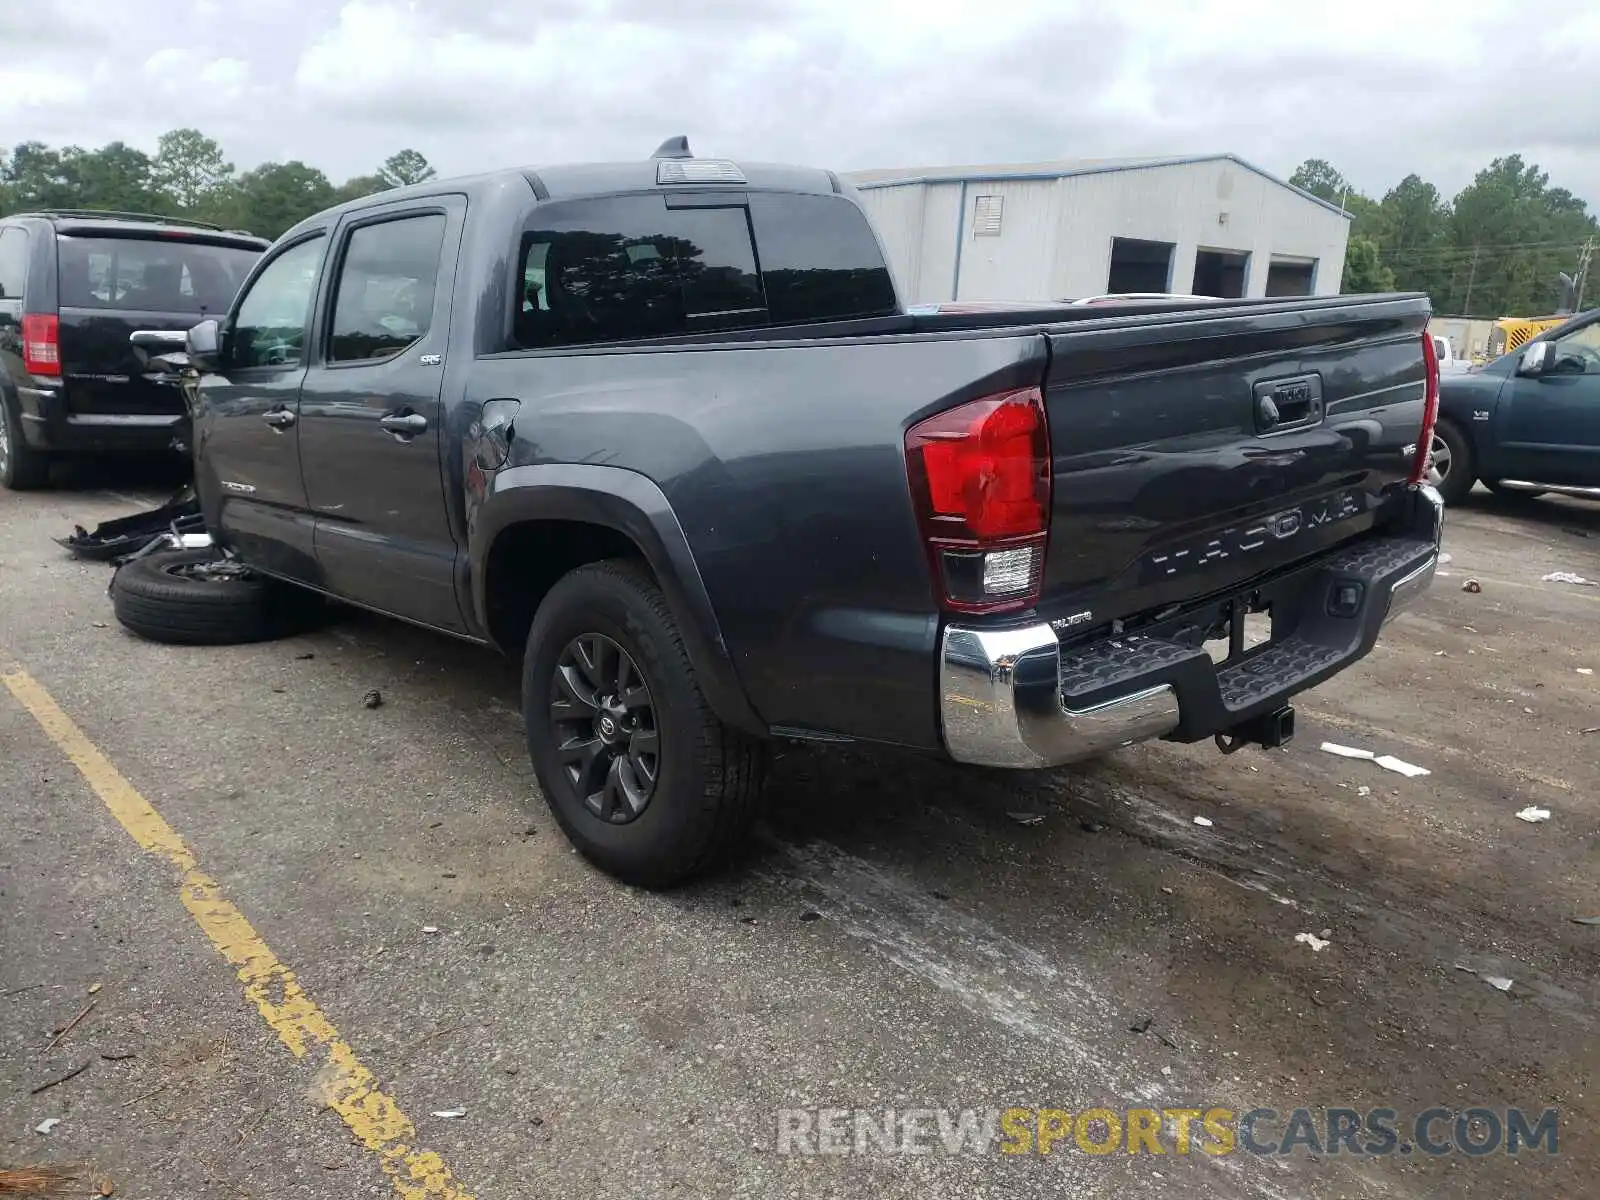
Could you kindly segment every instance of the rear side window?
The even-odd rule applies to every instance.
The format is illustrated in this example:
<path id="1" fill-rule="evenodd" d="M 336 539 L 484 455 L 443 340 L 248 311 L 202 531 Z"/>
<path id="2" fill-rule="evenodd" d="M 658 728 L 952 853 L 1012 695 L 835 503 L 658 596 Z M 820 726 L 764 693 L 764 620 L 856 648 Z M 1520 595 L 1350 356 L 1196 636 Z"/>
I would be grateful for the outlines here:
<path id="1" fill-rule="evenodd" d="M 21 298 L 26 278 L 27 258 L 27 236 L 23 229 L 12 227 L 0 231 L 0 300 L 16 300 Z"/>
<path id="2" fill-rule="evenodd" d="M 603 343 L 713 329 L 744 328 L 766 324 L 765 302 L 756 266 L 745 207 L 668 209 L 661 195 L 637 195 L 558 204 L 539 209 L 521 244 L 521 292 L 515 311 L 515 341 L 524 348 Z"/>
<path id="3" fill-rule="evenodd" d="M 222 314 L 228 310 L 239 286 L 259 256 L 258 250 L 175 239 L 100 238 L 64 235 L 58 238 L 60 303 L 64 307 L 197 314 Z"/>
<path id="4" fill-rule="evenodd" d="M 793 324 L 894 314 L 898 310 L 894 287 L 882 253 L 863 212 L 844 197 L 804 194 L 752 193 L 749 202 L 760 258 L 770 320 L 772 324 Z"/>
<path id="5" fill-rule="evenodd" d="M 443 213 L 427 213 L 359 227 L 349 235 L 339 278 L 327 358 L 332 363 L 386 358 L 416 341 L 428 331 L 432 315 L 446 221 Z"/>

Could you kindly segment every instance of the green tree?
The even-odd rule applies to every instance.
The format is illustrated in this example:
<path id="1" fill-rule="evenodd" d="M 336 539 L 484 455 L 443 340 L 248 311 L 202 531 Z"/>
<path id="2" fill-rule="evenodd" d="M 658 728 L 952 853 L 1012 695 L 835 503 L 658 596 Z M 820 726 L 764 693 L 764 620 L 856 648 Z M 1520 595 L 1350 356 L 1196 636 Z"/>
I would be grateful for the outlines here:
<path id="1" fill-rule="evenodd" d="M 351 178 L 337 188 L 332 202 L 336 204 L 364 197 L 389 189 L 392 185 L 379 175 L 364 175 Z"/>
<path id="2" fill-rule="evenodd" d="M 153 161 L 143 152 L 118 141 L 89 152 L 73 149 L 63 152 L 63 172 L 76 192 L 75 206 L 133 212 L 151 212 L 159 205 L 152 182 Z"/>
<path id="3" fill-rule="evenodd" d="M 1341 291 L 1346 294 L 1388 292 L 1396 289 L 1396 279 L 1392 270 L 1381 261 L 1378 243 L 1367 237 L 1352 234 L 1347 245 Z"/>
<path id="4" fill-rule="evenodd" d="M 322 172 L 297 160 L 286 163 L 266 163 L 242 175 L 231 189 L 228 222 L 270 238 L 276 238 L 303 219 L 331 206 L 335 201 L 335 190 Z"/>
<path id="5" fill-rule="evenodd" d="M 6 165 L 4 182 L 8 193 L 9 211 L 23 211 L 44 208 L 77 206 L 77 194 L 74 181 L 65 168 L 63 161 L 64 153 L 37 141 L 27 141 L 15 146 Z M 66 154 L 83 152 L 69 149 Z"/>
<path id="6" fill-rule="evenodd" d="M 423 182 L 435 176 L 436 172 L 423 155 L 412 149 L 403 149 L 386 160 L 379 172 L 380 176 L 389 187 L 399 187 Z"/>
<path id="7" fill-rule="evenodd" d="M 1319 158 L 1311 158 L 1301 163 L 1290 176 L 1289 181 L 1291 185 L 1336 205 L 1343 205 L 1348 194 L 1356 191 L 1344 176 L 1327 161 Z"/>
<path id="8" fill-rule="evenodd" d="M 234 168 L 226 159 L 218 143 L 191 127 L 169 131 L 158 139 L 158 151 L 153 164 L 152 181 L 158 193 L 183 215 L 213 213 L 220 207 L 233 180 Z"/>

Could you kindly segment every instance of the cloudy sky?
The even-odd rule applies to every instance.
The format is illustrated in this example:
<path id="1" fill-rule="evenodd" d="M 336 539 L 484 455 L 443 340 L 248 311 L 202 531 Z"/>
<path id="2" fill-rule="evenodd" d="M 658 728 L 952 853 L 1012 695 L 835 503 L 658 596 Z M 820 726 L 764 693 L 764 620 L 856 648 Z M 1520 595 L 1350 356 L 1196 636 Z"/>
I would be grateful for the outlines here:
<path id="1" fill-rule="evenodd" d="M 341 179 L 372 170 L 396 148 L 416 147 L 446 175 L 511 164 L 644 157 L 667 135 L 685 131 L 699 154 L 798 161 L 842 169 L 1230 150 L 1283 175 L 1309 155 L 1327 158 L 1373 195 L 1415 169 L 1451 195 L 1493 156 L 1517 151 L 1545 166 L 1555 181 L 1600 207 L 1600 3 L 1398 0 L 1098 0 L 338 0 L 0 0 L 0 144 L 29 139 L 94 146 L 118 138 L 151 150 L 162 130 L 192 124 L 217 138 L 239 168 L 298 157 Z"/>

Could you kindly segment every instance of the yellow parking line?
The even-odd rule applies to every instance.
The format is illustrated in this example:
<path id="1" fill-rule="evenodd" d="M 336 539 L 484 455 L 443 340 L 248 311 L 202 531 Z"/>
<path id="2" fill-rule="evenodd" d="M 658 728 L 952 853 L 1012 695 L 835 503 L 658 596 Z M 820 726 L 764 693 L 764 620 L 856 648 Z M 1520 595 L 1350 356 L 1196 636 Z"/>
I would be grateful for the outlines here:
<path id="1" fill-rule="evenodd" d="M 326 1016 L 301 988 L 293 972 L 277 959 L 239 909 L 224 897 L 217 882 L 199 869 L 197 859 L 178 834 L 61 709 L 45 689 L 26 672 L 13 671 L 0 679 L 80 773 L 141 848 L 169 861 L 181 875 L 180 898 L 192 917 L 236 971 L 247 997 L 290 1052 L 300 1059 L 317 1050 L 324 1061 L 317 1077 L 322 1096 L 364 1147 L 376 1154 L 397 1195 L 407 1200 L 472 1200 L 438 1154 L 415 1146 L 415 1127 L 391 1097 L 376 1087 L 376 1079 Z"/>

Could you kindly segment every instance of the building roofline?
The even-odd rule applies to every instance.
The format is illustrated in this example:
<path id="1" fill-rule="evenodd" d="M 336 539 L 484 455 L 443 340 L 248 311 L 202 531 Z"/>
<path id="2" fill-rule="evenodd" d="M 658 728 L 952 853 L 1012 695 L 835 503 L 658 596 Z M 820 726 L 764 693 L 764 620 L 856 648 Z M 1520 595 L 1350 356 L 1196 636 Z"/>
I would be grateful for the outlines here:
<path id="1" fill-rule="evenodd" d="M 1004 168 L 993 170 L 922 172 L 899 178 L 874 179 L 869 181 L 853 180 L 855 188 L 862 191 L 917 184 L 977 182 L 1041 181 L 1096 174 L 1132 171 L 1218 161 L 1232 162 L 1348 220 L 1353 219 L 1350 212 L 1285 180 L 1234 154 L 1220 153 L 1095 164 L 1090 162 L 1077 167 L 1064 162 L 1058 169 L 1007 172 Z"/>

